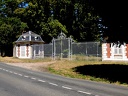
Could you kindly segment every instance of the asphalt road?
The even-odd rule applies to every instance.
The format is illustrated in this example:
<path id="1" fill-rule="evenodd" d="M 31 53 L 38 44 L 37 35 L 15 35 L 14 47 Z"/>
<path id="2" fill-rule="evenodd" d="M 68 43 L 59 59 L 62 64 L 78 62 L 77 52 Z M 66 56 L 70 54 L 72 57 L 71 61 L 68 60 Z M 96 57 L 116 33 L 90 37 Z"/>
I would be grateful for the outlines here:
<path id="1" fill-rule="evenodd" d="M 68 78 L 44 72 L 39 72 L 33 71 L 26 69 L 14 66 L 11 66 L 6 64 L 0 63 L 0 96 L 128 96 L 128 87 L 121 86 L 108 84 L 104 83 L 93 82 L 91 81 L 83 80 Z"/>

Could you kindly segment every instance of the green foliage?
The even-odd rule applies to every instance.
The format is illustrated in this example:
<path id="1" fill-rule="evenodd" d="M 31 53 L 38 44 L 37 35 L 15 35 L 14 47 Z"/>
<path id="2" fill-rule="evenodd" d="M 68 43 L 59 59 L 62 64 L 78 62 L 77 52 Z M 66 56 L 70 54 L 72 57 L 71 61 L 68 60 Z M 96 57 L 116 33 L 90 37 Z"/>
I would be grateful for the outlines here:
<path id="1" fill-rule="evenodd" d="M 47 22 L 48 23 L 42 22 L 41 25 L 42 23 L 41 27 L 42 25 L 42 29 L 41 33 L 43 37 L 44 41 L 49 42 L 54 38 L 52 37 L 57 37 L 60 32 L 63 31 L 66 35 L 68 33 L 65 25 L 64 27 L 58 20 L 51 20 L 51 18 L 49 18 Z"/>
<path id="2" fill-rule="evenodd" d="M 12 44 L 16 39 L 17 35 L 21 34 L 21 33 L 24 29 L 25 27 L 26 29 L 27 25 L 25 23 L 21 22 L 19 18 L 9 17 L 11 18 L 7 17 L 9 18 L 1 18 L 0 21 L 0 36 L 1 34 L 0 40 L 0 44 L 10 44 L 11 43 Z"/>
<path id="3" fill-rule="evenodd" d="M 16 15 L 14 14 L 13 14 L 15 9 L 18 8 L 18 4 L 17 0 L 2 0 L 0 8 L 1 6 L 2 10 L 3 14 L 4 13 L 3 17 L 5 15 L 9 17 L 12 17 Z"/>
<path id="4" fill-rule="evenodd" d="M 95 14 L 94 13 L 94 9 L 93 7 L 89 5 L 88 1 L 78 0 L 73 1 L 69 0 L 47 0 L 24 0 L 24 2 L 28 2 L 29 6 L 26 8 L 18 8 L 15 10 L 15 14 L 17 14 L 19 18 L 21 18 L 22 21 L 27 23 L 29 27 L 29 30 L 35 31 L 35 32 L 43 36 L 45 42 L 49 42 L 53 37 L 57 37 L 58 33 L 62 30 L 67 33 L 67 36 L 71 36 L 77 41 L 97 41 L 99 40 L 99 36 L 97 24 L 97 19 L 100 17 Z M 77 13 L 75 13 L 76 11 L 77 9 Z"/>
<path id="5" fill-rule="evenodd" d="M 16 37 L 20 35 L 22 31 L 26 31 L 30 30 L 42 36 L 43 40 L 47 43 L 51 42 L 51 41 L 53 37 L 56 38 L 61 31 L 65 33 L 67 36 L 67 37 L 71 36 L 76 41 L 97 41 L 99 40 L 99 36 L 97 24 L 97 19 L 100 17 L 95 14 L 94 9 L 89 3 L 88 0 L 73 0 L 75 1 L 69 0 L 2 0 L 4 1 L 0 1 L 0 34 L 4 34 L 3 35 L 0 39 L 1 44 L 10 43 L 10 44 L 16 40 Z M 23 5 L 23 1 L 24 3 L 28 3 L 28 6 Z M 19 7 L 20 4 L 23 7 Z M 7 38 L 8 36 L 8 39 L 4 39 Z"/>
<path id="6" fill-rule="evenodd" d="M 93 11 L 94 11 L 93 7 L 89 6 L 89 4 L 85 2 L 84 3 L 82 2 L 78 2 L 80 3 L 76 3 L 74 6 L 75 10 L 76 11 L 78 12 L 74 14 L 75 16 L 75 20 L 73 21 L 73 25 L 72 27 L 74 31 L 73 30 L 74 38 L 78 41 L 96 41 L 98 38 L 99 33 L 98 32 L 97 24 L 96 20 L 99 18 L 96 14 L 95 15 Z"/>

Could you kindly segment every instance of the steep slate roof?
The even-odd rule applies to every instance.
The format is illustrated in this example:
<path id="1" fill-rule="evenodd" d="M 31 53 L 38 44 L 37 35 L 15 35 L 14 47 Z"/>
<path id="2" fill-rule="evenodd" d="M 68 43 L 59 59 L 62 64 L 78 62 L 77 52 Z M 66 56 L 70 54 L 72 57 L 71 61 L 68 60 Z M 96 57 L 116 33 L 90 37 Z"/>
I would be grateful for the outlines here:
<path id="1" fill-rule="evenodd" d="M 18 43 L 25 42 L 31 42 L 44 43 L 44 42 L 41 37 L 40 35 L 34 33 L 34 32 L 29 31 L 25 33 L 20 36 L 16 42 L 16 43 L 20 42 Z"/>

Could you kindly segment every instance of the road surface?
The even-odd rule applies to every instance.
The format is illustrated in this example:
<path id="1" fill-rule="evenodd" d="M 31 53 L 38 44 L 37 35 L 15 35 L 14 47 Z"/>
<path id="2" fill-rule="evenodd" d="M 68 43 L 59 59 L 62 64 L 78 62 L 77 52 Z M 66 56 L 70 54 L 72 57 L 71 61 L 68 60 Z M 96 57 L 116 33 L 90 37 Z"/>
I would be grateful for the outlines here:
<path id="1" fill-rule="evenodd" d="M 100 83 L 86 80 L 82 80 L 69 78 L 51 74 L 46 72 L 39 72 L 26 69 L 1 63 L 0 64 L 0 96 L 128 96 L 128 87 L 121 86 L 109 84 L 104 83 Z"/>

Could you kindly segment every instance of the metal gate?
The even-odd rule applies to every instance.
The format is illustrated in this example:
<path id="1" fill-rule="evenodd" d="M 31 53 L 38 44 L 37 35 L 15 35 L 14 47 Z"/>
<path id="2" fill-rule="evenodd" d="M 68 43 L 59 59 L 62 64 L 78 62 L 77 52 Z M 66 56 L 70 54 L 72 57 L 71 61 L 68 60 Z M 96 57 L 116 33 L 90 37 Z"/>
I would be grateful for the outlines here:
<path id="1" fill-rule="evenodd" d="M 61 32 L 58 36 L 57 40 L 56 38 L 55 40 L 54 37 L 52 41 L 53 47 L 52 46 L 53 50 L 52 53 L 53 51 L 52 56 L 54 60 L 57 59 L 62 59 L 66 58 L 64 59 L 68 58 L 70 61 L 71 57 L 71 53 L 72 55 L 71 49 L 71 45 L 72 39 L 70 38 L 66 38 L 66 35 L 65 34 Z"/>

